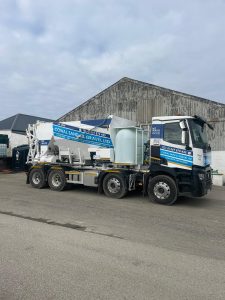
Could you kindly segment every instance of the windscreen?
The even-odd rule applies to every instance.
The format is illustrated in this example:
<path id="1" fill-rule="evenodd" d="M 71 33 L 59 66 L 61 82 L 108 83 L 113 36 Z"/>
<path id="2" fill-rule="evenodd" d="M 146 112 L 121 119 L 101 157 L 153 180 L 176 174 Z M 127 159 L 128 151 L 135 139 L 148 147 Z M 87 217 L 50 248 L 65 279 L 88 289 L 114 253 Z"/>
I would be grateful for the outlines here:
<path id="1" fill-rule="evenodd" d="M 203 149 L 208 147 L 209 146 L 206 131 L 206 125 L 202 123 L 198 122 L 198 120 L 192 119 L 190 121 L 189 119 L 189 124 L 191 132 L 192 139 L 193 145 L 195 148 L 199 148 Z"/>

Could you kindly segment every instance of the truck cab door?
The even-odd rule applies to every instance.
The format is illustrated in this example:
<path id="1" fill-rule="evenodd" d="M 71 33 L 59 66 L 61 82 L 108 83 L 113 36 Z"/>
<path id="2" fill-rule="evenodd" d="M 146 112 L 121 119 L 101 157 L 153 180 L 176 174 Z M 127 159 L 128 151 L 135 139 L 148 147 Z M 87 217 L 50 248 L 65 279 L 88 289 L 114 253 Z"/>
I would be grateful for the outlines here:
<path id="1" fill-rule="evenodd" d="M 164 122 L 163 127 L 163 136 L 162 141 L 160 147 L 160 158 L 163 164 L 167 165 L 167 166 L 172 168 L 191 169 L 193 164 L 193 154 L 192 149 L 189 144 L 190 137 L 188 129 L 187 125 L 185 125 L 184 121 L 176 120 L 172 120 L 170 121 Z"/>

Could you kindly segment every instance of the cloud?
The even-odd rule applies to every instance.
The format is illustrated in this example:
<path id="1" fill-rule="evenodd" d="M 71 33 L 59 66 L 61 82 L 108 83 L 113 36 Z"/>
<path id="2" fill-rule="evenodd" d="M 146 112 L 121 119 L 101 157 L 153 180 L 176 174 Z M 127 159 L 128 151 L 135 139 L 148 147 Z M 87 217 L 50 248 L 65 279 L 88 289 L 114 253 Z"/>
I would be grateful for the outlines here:
<path id="1" fill-rule="evenodd" d="M 55 118 L 62 115 L 116 81 L 125 76 L 208 98 L 225 102 L 225 91 L 224 78 L 225 68 L 223 60 L 225 47 L 225 23 L 224 16 L 225 2 L 221 0 L 192 1 L 175 0 L 167 1 L 101 0 L 41 0 L 37 1 L 25 0 L 9 0 L 0 2 L 0 103 L 4 108 L 0 113 L 0 119 L 19 112 Z"/>

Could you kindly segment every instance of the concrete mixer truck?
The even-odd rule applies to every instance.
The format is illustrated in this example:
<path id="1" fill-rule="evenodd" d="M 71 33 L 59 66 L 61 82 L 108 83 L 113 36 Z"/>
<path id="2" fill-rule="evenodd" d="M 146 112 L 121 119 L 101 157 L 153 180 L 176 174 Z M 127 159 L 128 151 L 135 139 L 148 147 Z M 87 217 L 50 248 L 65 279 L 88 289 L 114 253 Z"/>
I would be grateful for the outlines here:
<path id="1" fill-rule="evenodd" d="M 71 184 L 76 184 L 97 188 L 99 193 L 104 192 L 108 197 L 121 198 L 131 191 L 138 190 L 144 195 L 148 195 L 151 201 L 161 204 L 170 205 L 174 203 L 179 196 L 187 193 L 197 197 L 205 195 L 211 188 L 212 183 L 210 161 L 211 150 L 207 140 L 206 127 L 213 129 L 210 124 L 199 116 L 175 116 L 153 117 L 151 125 L 146 128 L 136 126 L 135 122 L 114 116 L 109 116 L 105 119 L 64 122 L 38 122 L 33 125 L 29 125 L 27 132 L 29 146 L 27 178 L 27 183 L 39 189 L 49 186 L 51 190 L 61 191 Z"/>

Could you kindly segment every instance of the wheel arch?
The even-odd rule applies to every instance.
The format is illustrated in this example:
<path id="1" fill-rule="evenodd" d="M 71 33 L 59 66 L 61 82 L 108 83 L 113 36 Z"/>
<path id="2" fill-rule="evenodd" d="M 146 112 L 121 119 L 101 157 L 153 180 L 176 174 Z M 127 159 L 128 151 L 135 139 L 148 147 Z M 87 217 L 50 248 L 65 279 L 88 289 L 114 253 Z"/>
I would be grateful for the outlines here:
<path id="1" fill-rule="evenodd" d="M 29 184 L 30 184 L 30 181 L 29 176 L 32 170 L 37 169 L 38 169 L 42 170 L 45 176 L 45 181 L 47 184 L 49 174 L 51 170 L 51 166 L 50 165 L 42 164 L 44 165 L 40 164 L 38 164 L 34 165 L 30 166 L 30 167 L 27 173 L 27 179 L 26 183 Z"/>
<path id="2" fill-rule="evenodd" d="M 178 195 L 178 185 L 176 181 L 171 175 L 160 173 L 153 177 L 152 176 L 152 180 L 148 180 L 148 194 L 150 198 L 151 201 L 154 202 L 161 204 L 167 205 L 171 205 L 175 203 L 177 199 Z"/>
<path id="3" fill-rule="evenodd" d="M 64 168 L 60 167 L 52 166 L 48 166 L 48 168 L 46 168 L 46 179 L 47 181 L 49 176 L 51 172 L 51 171 L 58 170 L 63 171 L 65 174 L 65 172 Z"/>
<path id="4" fill-rule="evenodd" d="M 155 170 L 149 172 L 146 176 L 144 182 L 144 186 L 143 191 L 144 195 L 147 195 L 148 188 L 149 182 L 151 179 L 159 175 L 163 175 L 168 176 L 172 178 L 176 184 L 177 188 L 178 188 L 177 176 L 175 171 L 173 170 L 161 169 L 163 170 Z"/>
<path id="5" fill-rule="evenodd" d="M 120 173 L 116 171 L 112 172 L 110 169 L 110 171 L 108 170 L 104 170 L 106 171 L 101 171 L 98 177 L 98 193 L 103 193 L 103 183 L 105 176 L 111 173 L 115 173 L 118 174 Z"/>
<path id="6" fill-rule="evenodd" d="M 27 174 L 27 183 L 31 184 L 34 187 L 39 189 L 45 187 L 47 184 L 46 178 L 46 173 L 44 167 L 41 165 L 33 165 L 29 170 Z M 33 177 L 35 173 L 39 173 L 42 178 L 40 184 L 38 183 L 34 183 L 33 178 Z"/>
<path id="7" fill-rule="evenodd" d="M 127 179 L 129 175 L 130 174 L 126 174 L 128 173 L 123 171 L 117 170 L 103 170 L 105 171 L 101 171 L 98 177 L 98 193 L 102 193 L 104 192 L 103 189 L 103 182 L 106 175 L 111 174 L 116 174 L 121 176 L 125 178 L 126 182 L 127 180 Z"/>
<path id="8" fill-rule="evenodd" d="M 51 190 L 60 191 L 64 190 L 67 184 L 67 180 L 65 172 L 65 169 L 60 167 L 50 167 L 48 171 L 47 181 L 49 186 Z M 52 180 L 52 178 L 56 172 L 57 175 L 57 173 L 59 174 L 61 183 L 56 187 Z M 60 185 L 61 184 L 61 187 Z"/>
<path id="9" fill-rule="evenodd" d="M 128 183 L 127 179 L 128 177 L 122 172 L 108 172 L 106 176 L 104 176 L 103 183 L 103 185 L 102 183 L 104 193 L 107 197 L 120 199 L 127 195 L 128 189 Z"/>

